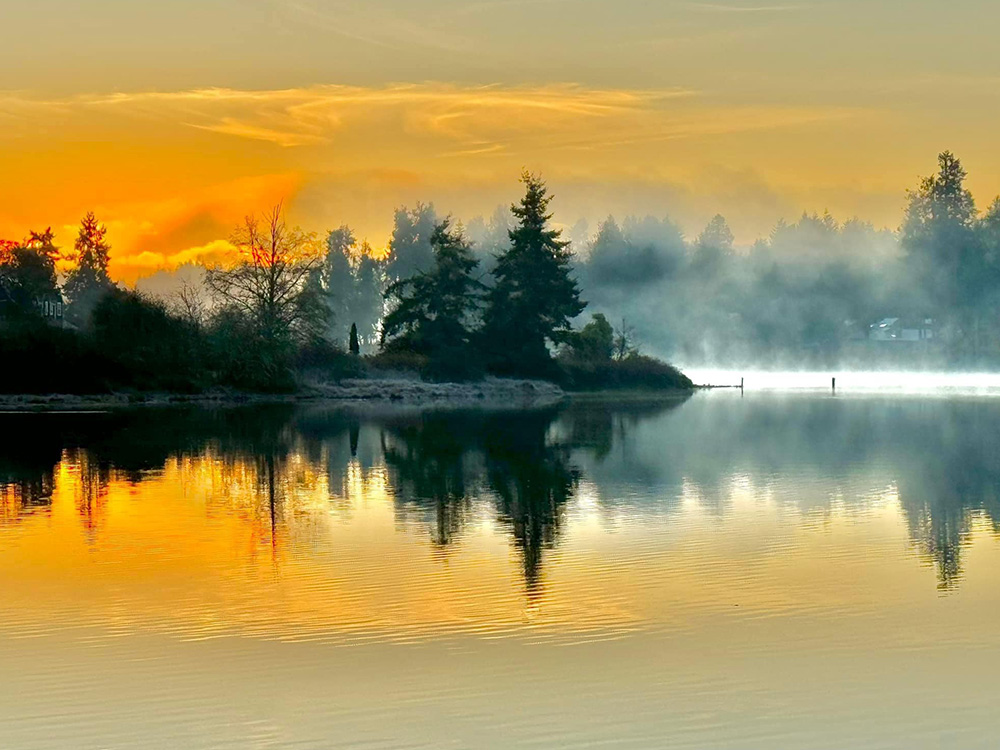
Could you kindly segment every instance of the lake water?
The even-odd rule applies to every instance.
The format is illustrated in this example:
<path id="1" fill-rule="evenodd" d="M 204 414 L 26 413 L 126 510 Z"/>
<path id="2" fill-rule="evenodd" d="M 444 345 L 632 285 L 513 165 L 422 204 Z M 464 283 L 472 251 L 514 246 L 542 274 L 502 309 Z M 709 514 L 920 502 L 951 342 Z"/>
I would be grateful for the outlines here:
<path id="1" fill-rule="evenodd" d="M 444 748 L 448 747 L 891 748 L 993 748 L 1000 733 L 1000 397 L 951 389 L 923 394 L 715 391 L 680 400 L 501 412 L 294 408 L 0 415 L 0 748 Z"/>

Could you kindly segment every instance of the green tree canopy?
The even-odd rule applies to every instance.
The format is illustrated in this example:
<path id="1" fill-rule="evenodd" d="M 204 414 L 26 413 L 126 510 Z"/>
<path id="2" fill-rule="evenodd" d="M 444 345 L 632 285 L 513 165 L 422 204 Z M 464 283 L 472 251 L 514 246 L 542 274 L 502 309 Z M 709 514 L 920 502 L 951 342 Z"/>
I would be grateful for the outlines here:
<path id="1" fill-rule="evenodd" d="M 615 336 L 613 327 L 603 313 L 595 313 L 589 323 L 571 337 L 570 342 L 571 353 L 575 358 L 589 362 L 606 362 L 611 360 L 614 352 Z"/>

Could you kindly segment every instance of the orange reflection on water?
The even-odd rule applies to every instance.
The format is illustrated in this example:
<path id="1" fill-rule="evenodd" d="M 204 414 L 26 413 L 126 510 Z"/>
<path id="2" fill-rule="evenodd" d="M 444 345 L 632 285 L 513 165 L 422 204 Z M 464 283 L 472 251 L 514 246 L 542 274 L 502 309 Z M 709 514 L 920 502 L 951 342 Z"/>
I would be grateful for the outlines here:
<path id="1" fill-rule="evenodd" d="M 387 466 L 349 461 L 340 473 L 330 471 L 327 456 L 314 463 L 297 451 L 278 457 L 233 458 L 208 448 L 198 454 L 169 458 L 161 470 L 132 478 L 95 463 L 83 452 L 66 452 L 55 471 L 50 504 L 28 509 L 18 488 L 4 490 L 0 563 L 5 579 L 4 620 L 22 623 L 21 635 L 73 626 L 96 626 L 116 634 L 156 631 L 191 639 L 237 634 L 287 640 L 315 639 L 346 642 L 370 639 L 404 641 L 451 633 L 601 639 L 643 629 L 692 630 L 723 616 L 766 618 L 871 612 L 913 604 L 934 580 L 934 570 L 915 563 L 908 526 L 893 487 L 873 496 L 860 508 L 838 502 L 823 512 L 790 508 L 768 492 L 734 476 L 726 491 L 723 514 L 688 487 L 673 510 L 639 520 L 603 505 L 600 487 L 585 483 L 566 509 L 558 543 L 549 550 L 540 582 L 525 586 L 522 561 L 492 503 L 480 496 L 468 503 L 460 533 L 442 545 L 438 522 L 400 506 Z M 983 522 L 970 527 L 971 538 L 989 537 L 992 528 Z M 1000 567 L 980 563 L 976 571 L 993 581 Z M 1000 559 L 995 548 L 972 545 L 979 555 Z"/>

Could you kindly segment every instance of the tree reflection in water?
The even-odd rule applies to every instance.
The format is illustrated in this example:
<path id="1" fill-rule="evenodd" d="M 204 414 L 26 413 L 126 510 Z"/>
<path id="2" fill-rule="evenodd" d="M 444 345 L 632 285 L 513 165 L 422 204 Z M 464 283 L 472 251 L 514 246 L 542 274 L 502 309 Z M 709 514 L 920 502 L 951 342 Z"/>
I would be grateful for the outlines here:
<path id="1" fill-rule="evenodd" d="M 549 427 L 558 414 L 556 408 L 518 412 L 434 412 L 384 424 L 385 459 L 392 472 L 401 502 L 428 510 L 434 516 L 434 543 L 447 546 L 461 533 L 470 516 L 473 502 L 486 500 L 494 505 L 496 518 L 508 528 L 523 561 L 524 575 L 529 591 L 539 584 L 543 551 L 555 544 L 566 504 L 572 498 L 579 474 L 570 461 L 570 446 L 548 440 Z"/>
<path id="2" fill-rule="evenodd" d="M 325 486 L 333 512 L 350 513 L 353 494 L 380 491 L 392 498 L 397 518 L 426 521 L 435 550 L 448 551 L 476 518 L 491 517 L 505 528 L 520 556 L 529 593 L 541 586 L 545 552 L 557 544 L 569 506 L 585 474 L 602 505 L 634 503 L 635 514 L 673 512 L 683 492 L 695 492 L 707 509 L 726 514 L 733 477 L 740 476 L 756 492 L 783 480 L 795 489 L 803 476 L 814 495 L 795 492 L 795 502 L 812 513 L 836 496 L 857 507 L 872 488 L 894 487 L 914 546 L 936 570 L 941 588 L 952 588 L 963 578 L 962 551 L 978 522 L 1000 531 L 1000 469 L 995 460 L 1000 443 L 1000 402 L 988 399 L 725 398 L 698 396 L 689 401 L 617 404 L 583 403 L 526 411 L 350 409 L 275 407 L 143 410 L 95 414 L 17 414 L 0 416 L 0 525 L 12 525 L 47 509 L 61 475 L 73 477 L 78 515 L 89 540 L 100 536 L 107 488 L 114 482 L 138 484 L 174 462 L 214 472 L 212 503 L 246 517 L 256 539 L 277 553 L 289 516 L 302 496 Z"/>

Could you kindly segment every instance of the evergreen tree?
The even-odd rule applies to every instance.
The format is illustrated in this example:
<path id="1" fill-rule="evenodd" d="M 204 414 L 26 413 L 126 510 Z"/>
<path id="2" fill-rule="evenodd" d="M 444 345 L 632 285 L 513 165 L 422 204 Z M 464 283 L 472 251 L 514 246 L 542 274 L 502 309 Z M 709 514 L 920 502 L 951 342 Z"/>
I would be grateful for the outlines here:
<path id="1" fill-rule="evenodd" d="M 976 211 L 972 193 L 963 185 L 967 174 L 960 161 L 951 152 L 946 151 L 938 156 L 939 171 L 935 175 L 922 179 L 918 188 L 910 192 L 901 237 L 902 246 L 907 253 L 918 284 L 927 297 L 927 304 L 940 316 L 945 310 L 973 303 L 981 291 L 979 282 L 982 278 L 982 257 L 974 230 Z"/>
<path id="2" fill-rule="evenodd" d="M 559 231 L 549 227 L 551 216 L 547 211 L 551 199 L 542 180 L 526 172 L 521 177 L 526 189 L 520 203 L 511 207 L 518 224 L 509 233 L 511 247 L 499 257 L 492 273 L 496 284 L 490 291 L 482 338 L 489 365 L 495 372 L 503 374 L 548 374 L 552 364 L 548 345 L 565 341 L 570 327 L 570 321 L 582 312 L 586 304 L 581 300 L 576 280 L 570 275 L 572 255 Z"/>
<path id="3" fill-rule="evenodd" d="M 734 237 L 725 219 L 722 215 L 718 214 L 713 217 L 697 239 L 697 243 L 699 247 L 706 247 L 715 248 L 725 253 L 731 252 L 733 248 Z"/>
<path id="4" fill-rule="evenodd" d="M 360 346 L 358 338 L 358 330 L 356 324 L 352 322 L 349 334 L 349 350 L 352 355 L 360 355 Z"/>
<path id="5" fill-rule="evenodd" d="M 77 239 L 74 244 L 76 267 L 70 272 L 64 285 L 64 290 L 67 296 L 73 316 L 80 322 L 86 321 L 94 307 L 103 295 L 114 287 L 108 272 L 110 245 L 106 239 L 106 227 L 98 222 L 93 212 L 88 212 L 82 220 Z"/>
<path id="6" fill-rule="evenodd" d="M 734 237 L 723 215 L 715 215 L 698 237 L 695 243 L 691 266 L 694 271 L 702 275 L 717 273 L 727 257 L 732 254 Z"/>
<path id="7" fill-rule="evenodd" d="M 395 305 L 385 319 L 382 337 L 384 349 L 412 351 L 427 356 L 436 374 L 465 375 L 469 373 L 472 333 L 477 317 L 482 286 L 474 276 L 478 263 L 469 244 L 460 230 L 452 229 L 447 219 L 437 225 L 431 237 L 434 260 L 432 269 L 392 284 L 387 291 L 387 298 L 395 300 Z"/>

